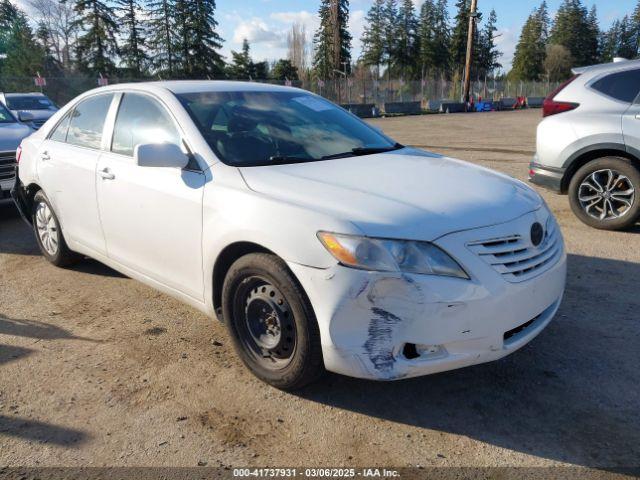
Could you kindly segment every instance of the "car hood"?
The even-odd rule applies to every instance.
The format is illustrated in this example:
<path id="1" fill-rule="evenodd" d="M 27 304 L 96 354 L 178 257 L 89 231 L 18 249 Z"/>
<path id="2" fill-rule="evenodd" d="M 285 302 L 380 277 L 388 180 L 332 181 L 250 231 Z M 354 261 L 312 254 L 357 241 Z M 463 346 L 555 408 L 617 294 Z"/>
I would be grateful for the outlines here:
<path id="1" fill-rule="evenodd" d="M 521 182 L 485 168 L 461 161 L 412 149 L 404 149 L 396 152 L 298 164 L 239 168 L 248 186 L 253 191 L 331 215 L 337 219 L 353 223 L 367 236 L 421 240 L 430 241 L 452 232 L 482 227 L 509 221 L 541 207 L 542 201 L 538 194 Z"/>
<path id="2" fill-rule="evenodd" d="M 19 123 L 0 123 L 0 151 L 15 151 L 19 145 L 22 139 L 33 133 L 33 129 L 32 129 L 26 125 Z"/>

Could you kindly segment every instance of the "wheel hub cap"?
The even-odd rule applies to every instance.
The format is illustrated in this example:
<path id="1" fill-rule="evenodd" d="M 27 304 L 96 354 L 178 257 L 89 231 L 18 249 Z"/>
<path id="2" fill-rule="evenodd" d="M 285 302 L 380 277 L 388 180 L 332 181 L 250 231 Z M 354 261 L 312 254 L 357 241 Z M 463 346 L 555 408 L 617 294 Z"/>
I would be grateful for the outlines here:
<path id="1" fill-rule="evenodd" d="M 41 201 L 36 208 L 35 220 L 37 232 L 40 242 L 45 250 L 48 254 L 53 256 L 58 252 L 59 237 L 58 228 L 52 212 L 47 204 Z"/>
<path id="2" fill-rule="evenodd" d="M 587 176 L 579 186 L 578 195 L 578 199 L 583 210 L 591 217 L 600 220 L 610 220 L 622 217 L 630 211 L 635 201 L 635 188 L 628 177 L 612 169 L 603 169 L 594 172 Z"/>

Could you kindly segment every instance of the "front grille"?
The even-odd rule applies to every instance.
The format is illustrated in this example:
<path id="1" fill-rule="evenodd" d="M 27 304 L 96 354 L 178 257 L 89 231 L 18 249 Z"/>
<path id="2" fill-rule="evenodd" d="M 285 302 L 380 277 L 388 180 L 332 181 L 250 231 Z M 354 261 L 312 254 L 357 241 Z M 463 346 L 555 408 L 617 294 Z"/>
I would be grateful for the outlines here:
<path id="1" fill-rule="evenodd" d="M 511 282 L 521 282 L 529 279 L 541 273 L 555 264 L 561 253 L 561 244 L 557 225 L 553 219 L 548 223 L 544 239 L 538 247 L 534 247 L 528 237 L 517 235 L 467 243 L 469 248 L 491 266 L 507 280 Z"/>
<path id="2" fill-rule="evenodd" d="M 42 119 L 38 120 L 33 120 L 32 123 L 38 128 L 42 127 L 45 123 L 46 123 L 47 119 Z"/>
<path id="3" fill-rule="evenodd" d="M 12 180 L 15 176 L 16 156 L 16 151 L 9 151 L 7 152 L 0 152 L 0 181 Z"/>

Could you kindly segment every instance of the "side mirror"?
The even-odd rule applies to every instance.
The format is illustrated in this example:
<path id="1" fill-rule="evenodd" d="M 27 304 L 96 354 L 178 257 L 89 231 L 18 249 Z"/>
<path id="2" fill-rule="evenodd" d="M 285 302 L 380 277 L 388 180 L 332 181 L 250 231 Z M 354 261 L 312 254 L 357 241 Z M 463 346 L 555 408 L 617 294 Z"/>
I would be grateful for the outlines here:
<path id="1" fill-rule="evenodd" d="M 178 145 L 170 143 L 159 143 L 155 144 L 145 144 L 137 145 L 134 150 L 134 158 L 138 166 L 145 167 L 165 167 L 182 169 L 186 167 L 189 161 L 188 157 Z"/>
<path id="2" fill-rule="evenodd" d="M 18 114 L 18 119 L 22 122 L 29 122 L 33 121 L 35 117 L 32 113 L 25 111 L 19 111 Z"/>

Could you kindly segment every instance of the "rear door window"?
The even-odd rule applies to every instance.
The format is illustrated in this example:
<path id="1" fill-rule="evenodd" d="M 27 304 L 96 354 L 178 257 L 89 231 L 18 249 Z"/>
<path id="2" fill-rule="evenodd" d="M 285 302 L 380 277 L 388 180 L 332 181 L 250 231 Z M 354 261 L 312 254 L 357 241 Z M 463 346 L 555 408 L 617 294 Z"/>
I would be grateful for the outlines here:
<path id="1" fill-rule="evenodd" d="M 100 149 L 105 121 L 114 94 L 106 94 L 86 99 L 76 106 L 72 113 L 67 136 L 67 143 L 78 146 L 95 149 Z"/>
<path id="2" fill-rule="evenodd" d="M 592 84 L 592 88 L 608 96 L 620 101 L 627 103 L 632 103 L 636 98 L 640 92 L 640 69 L 636 69 L 610 74 Z"/>

